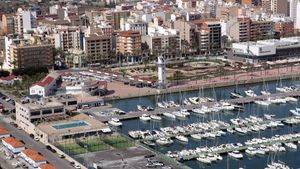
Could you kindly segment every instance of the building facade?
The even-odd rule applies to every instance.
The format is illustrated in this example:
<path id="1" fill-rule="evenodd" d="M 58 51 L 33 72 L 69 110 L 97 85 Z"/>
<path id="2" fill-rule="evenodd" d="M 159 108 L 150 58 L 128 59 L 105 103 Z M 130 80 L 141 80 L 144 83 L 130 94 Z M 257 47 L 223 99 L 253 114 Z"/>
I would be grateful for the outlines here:
<path id="1" fill-rule="evenodd" d="M 117 53 L 118 53 L 125 55 L 127 54 L 132 55 L 139 55 L 141 52 L 141 35 L 139 31 L 134 31 L 131 30 L 127 31 L 122 31 L 118 33 L 117 38 L 116 45 L 116 49 Z"/>
<path id="2" fill-rule="evenodd" d="M 104 63 L 108 62 L 115 58 L 111 58 L 110 55 L 112 51 L 112 40 L 111 36 L 107 35 L 106 35 L 91 34 L 85 37 L 84 38 L 84 53 L 85 51 L 86 59 L 87 63 L 91 64 Z"/>
<path id="3" fill-rule="evenodd" d="M 50 44 L 24 44 L 20 43 L 22 44 L 12 44 L 10 47 L 11 67 L 9 68 L 18 68 L 37 67 L 45 66 L 46 67 L 52 67 L 54 64 L 54 59 L 53 50 L 54 46 Z"/>

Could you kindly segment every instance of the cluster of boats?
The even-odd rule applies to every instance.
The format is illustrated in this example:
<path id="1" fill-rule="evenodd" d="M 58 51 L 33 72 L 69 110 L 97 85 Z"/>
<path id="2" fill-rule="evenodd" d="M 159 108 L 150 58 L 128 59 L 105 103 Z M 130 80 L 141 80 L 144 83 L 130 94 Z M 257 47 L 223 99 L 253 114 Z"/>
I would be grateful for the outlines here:
<path id="1" fill-rule="evenodd" d="M 245 96 L 250 97 L 254 97 L 258 96 L 253 90 L 249 89 L 249 90 L 244 91 L 244 96 L 242 93 L 235 91 L 230 93 L 231 98 L 243 98 Z M 283 87 L 276 87 L 276 91 L 278 92 L 285 93 L 296 91 L 298 90 L 298 89 L 292 86 L 290 87 L 285 86 Z M 265 95 L 266 96 L 271 95 L 271 94 L 266 88 L 265 90 L 261 90 L 260 93 L 261 95 Z"/>
<path id="2" fill-rule="evenodd" d="M 279 97 L 275 98 L 269 98 L 265 100 L 257 100 L 253 102 L 257 104 L 259 105 L 268 106 L 271 104 L 284 104 L 288 102 L 297 102 L 298 100 L 297 98 L 291 97 Z"/>
<path id="3" fill-rule="evenodd" d="M 214 99 L 207 97 L 189 97 L 191 98 L 186 98 L 182 100 L 183 105 L 197 105 L 203 103 L 216 101 Z M 173 101 L 162 101 L 157 103 L 157 107 L 161 108 L 165 108 L 180 107 L 180 104 L 176 103 Z M 138 110 L 140 106 L 141 107 L 140 105 L 138 108 Z"/>
<path id="4" fill-rule="evenodd" d="M 284 124 L 279 120 L 277 120 L 273 119 L 274 115 L 265 115 L 264 118 L 254 116 L 250 115 L 250 116 L 244 119 L 238 118 L 232 119 L 230 120 L 234 127 L 232 128 L 227 128 L 228 133 L 232 133 L 236 132 L 240 134 L 246 134 L 250 132 L 257 132 L 266 130 L 268 128 L 274 128 L 284 126 Z"/>
<path id="5" fill-rule="evenodd" d="M 268 128 L 275 128 L 284 126 L 286 124 L 300 124 L 300 117 L 296 116 L 294 117 L 288 118 L 282 121 L 274 119 L 274 115 L 264 115 L 264 117 L 259 117 L 251 115 L 245 119 L 239 118 L 230 119 L 230 124 L 222 121 L 214 120 L 207 122 L 200 122 L 194 123 L 187 125 L 182 126 L 166 127 L 161 128 L 158 130 L 147 130 L 143 131 L 141 130 L 129 131 L 128 135 L 135 139 L 141 139 L 145 141 L 144 143 L 151 146 L 156 144 L 161 145 L 168 145 L 173 143 L 172 137 L 181 142 L 188 143 L 188 136 L 196 140 L 207 139 L 213 139 L 225 135 L 227 132 L 230 133 L 247 134 L 251 132 L 257 132 L 266 130 Z M 151 120 L 151 116 L 145 115 L 140 118 L 149 118 L 146 120 Z"/>
<path id="6" fill-rule="evenodd" d="M 282 162 L 272 162 L 270 165 L 269 163 L 265 169 L 289 169 L 291 168 Z"/>
<path id="7" fill-rule="evenodd" d="M 137 109 L 140 111 L 153 111 L 154 109 L 154 108 L 150 106 L 138 105 L 137 104 Z"/>
<path id="8" fill-rule="evenodd" d="M 249 156 L 260 155 L 264 155 L 268 153 L 275 152 L 279 152 L 286 151 L 286 147 L 290 149 L 297 149 L 297 145 L 294 143 L 300 144 L 300 141 L 294 141 L 300 139 L 300 133 L 293 134 L 289 134 L 278 136 L 280 135 L 276 135 L 270 138 L 254 138 L 245 142 L 244 144 L 240 143 L 232 143 L 222 144 L 217 146 L 207 147 L 198 147 L 195 149 L 177 151 L 171 152 L 173 151 L 167 151 L 166 155 L 177 160 L 190 160 L 195 158 L 202 163 L 209 164 L 216 161 L 224 159 L 221 156 L 226 154 L 230 157 L 236 159 L 242 159 L 244 155 L 243 155 L 242 151 Z"/>
<path id="9" fill-rule="evenodd" d="M 150 141 L 156 140 L 155 142 L 160 145 L 168 145 L 174 142 L 172 140 L 171 138 L 175 138 L 181 142 L 188 142 L 188 138 L 185 136 L 189 135 L 193 138 L 199 140 L 205 138 L 215 138 L 223 135 L 226 134 L 225 132 L 220 129 L 223 128 L 229 127 L 229 124 L 222 121 L 218 121 L 214 120 L 206 123 L 204 122 L 194 123 L 184 126 L 168 127 L 160 128 L 160 130 L 154 130 L 150 131 L 150 130 L 143 131 L 139 130 L 133 131 L 129 131 L 128 135 L 133 138 L 136 139 L 140 139 L 147 140 L 146 144 L 151 145 Z"/>

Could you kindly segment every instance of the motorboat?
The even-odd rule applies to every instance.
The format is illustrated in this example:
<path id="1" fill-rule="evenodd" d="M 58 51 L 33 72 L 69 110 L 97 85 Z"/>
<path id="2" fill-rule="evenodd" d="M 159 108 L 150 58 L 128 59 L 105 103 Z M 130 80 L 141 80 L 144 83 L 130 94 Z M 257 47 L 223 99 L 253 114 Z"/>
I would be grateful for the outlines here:
<path id="1" fill-rule="evenodd" d="M 284 143 L 285 146 L 291 149 L 297 149 L 297 145 L 293 143 L 289 142 L 290 143 Z"/>
<path id="2" fill-rule="evenodd" d="M 265 169 L 290 169 L 290 167 L 289 167 L 283 163 L 281 162 L 272 162 L 270 165 L 269 163 Z"/>
<path id="3" fill-rule="evenodd" d="M 198 134 L 200 133 L 196 134 L 192 134 L 191 136 L 193 139 L 200 140 L 202 139 L 202 134 Z"/>
<path id="4" fill-rule="evenodd" d="M 254 92 L 253 90 L 246 90 L 245 92 L 246 96 L 252 97 L 256 97 L 257 96 Z"/>
<path id="5" fill-rule="evenodd" d="M 296 116 L 300 116 L 300 108 L 298 108 L 290 110 L 291 113 Z"/>
<path id="6" fill-rule="evenodd" d="M 162 137 L 156 140 L 156 142 L 157 144 L 162 145 L 168 145 L 173 143 L 173 140 L 169 139 L 171 138 L 164 137 Z"/>
<path id="7" fill-rule="evenodd" d="M 116 118 L 113 118 L 109 121 L 108 122 L 109 124 L 117 127 L 122 126 L 122 122 L 120 122 L 120 120 Z"/>
<path id="8" fill-rule="evenodd" d="M 284 99 L 288 102 L 297 102 L 299 100 L 297 98 L 291 97 L 287 97 Z"/>
<path id="9" fill-rule="evenodd" d="M 246 154 L 252 156 L 256 155 L 257 153 L 257 149 L 252 147 L 248 147 L 245 151 Z"/>
<path id="10" fill-rule="evenodd" d="M 141 131 L 129 131 L 128 134 L 129 136 L 135 139 L 137 139 L 141 137 L 142 133 Z"/>
<path id="11" fill-rule="evenodd" d="M 151 120 L 150 116 L 146 114 L 142 114 L 142 116 L 140 116 L 140 120 L 144 121 L 148 121 Z"/>
<path id="12" fill-rule="evenodd" d="M 259 105 L 266 106 L 268 106 L 272 103 L 268 101 L 259 100 L 257 100 L 253 102 Z"/>
<path id="13" fill-rule="evenodd" d="M 211 159 L 204 155 L 200 155 L 197 159 L 197 161 L 201 162 L 205 164 L 209 164 L 212 163 Z"/>
<path id="14" fill-rule="evenodd" d="M 188 142 L 188 138 L 182 135 L 177 135 L 175 138 L 180 141 L 183 142 Z"/>
<path id="15" fill-rule="evenodd" d="M 153 120 L 161 120 L 162 118 L 160 116 L 156 115 L 150 115 L 150 118 Z"/>
<path id="16" fill-rule="evenodd" d="M 242 159 L 243 158 L 243 154 L 242 154 L 238 151 L 232 151 L 234 152 L 229 152 L 228 155 L 233 158 L 238 159 Z"/>
<path id="17" fill-rule="evenodd" d="M 177 117 L 175 115 L 167 112 L 163 113 L 164 116 L 170 118 L 175 119 Z"/>
<path id="18" fill-rule="evenodd" d="M 186 115 L 184 114 L 180 111 L 176 111 L 172 113 L 174 115 L 178 118 L 186 118 Z"/>
<path id="19" fill-rule="evenodd" d="M 180 112 L 186 116 L 189 116 L 190 115 L 190 111 L 189 113 L 187 109 L 181 109 Z"/>
<path id="20" fill-rule="evenodd" d="M 137 105 L 137 109 L 140 111 L 147 111 L 147 107 L 142 105 Z"/>
<path id="21" fill-rule="evenodd" d="M 199 108 L 194 108 L 192 111 L 195 113 L 204 115 L 205 113 L 206 112 Z"/>

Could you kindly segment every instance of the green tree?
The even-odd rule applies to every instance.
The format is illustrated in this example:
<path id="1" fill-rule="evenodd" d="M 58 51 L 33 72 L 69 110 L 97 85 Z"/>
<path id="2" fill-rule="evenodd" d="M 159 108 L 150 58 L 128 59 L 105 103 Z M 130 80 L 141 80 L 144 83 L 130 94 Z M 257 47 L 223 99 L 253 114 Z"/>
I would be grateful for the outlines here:
<path id="1" fill-rule="evenodd" d="M 175 80 L 177 85 L 179 84 L 179 80 L 183 79 L 184 78 L 184 74 L 180 71 L 178 71 L 178 70 L 174 72 L 173 75 L 173 80 Z"/>

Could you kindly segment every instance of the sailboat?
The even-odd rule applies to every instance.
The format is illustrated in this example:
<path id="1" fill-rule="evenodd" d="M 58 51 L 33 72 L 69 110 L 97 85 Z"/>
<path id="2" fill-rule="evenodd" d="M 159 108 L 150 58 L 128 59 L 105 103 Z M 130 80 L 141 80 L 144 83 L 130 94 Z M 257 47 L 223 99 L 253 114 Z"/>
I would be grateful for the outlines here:
<path id="1" fill-rule="evenodd" d="M 272 94 L 268 91 L 267 86 L 265 83 L 265 81 L 263 81 L 263 90 L 261 92 L 262 95 L 270 95 Z"/>
<path id="2" fill-rule="evenodd" d="M 242 93 L 237 92 L 237 85 L 236 83 L 236 87 L 234 91 L 230 93 L 230 97 L 233 98 L 242 98 L 244 97 L 240 94 Z"/>

